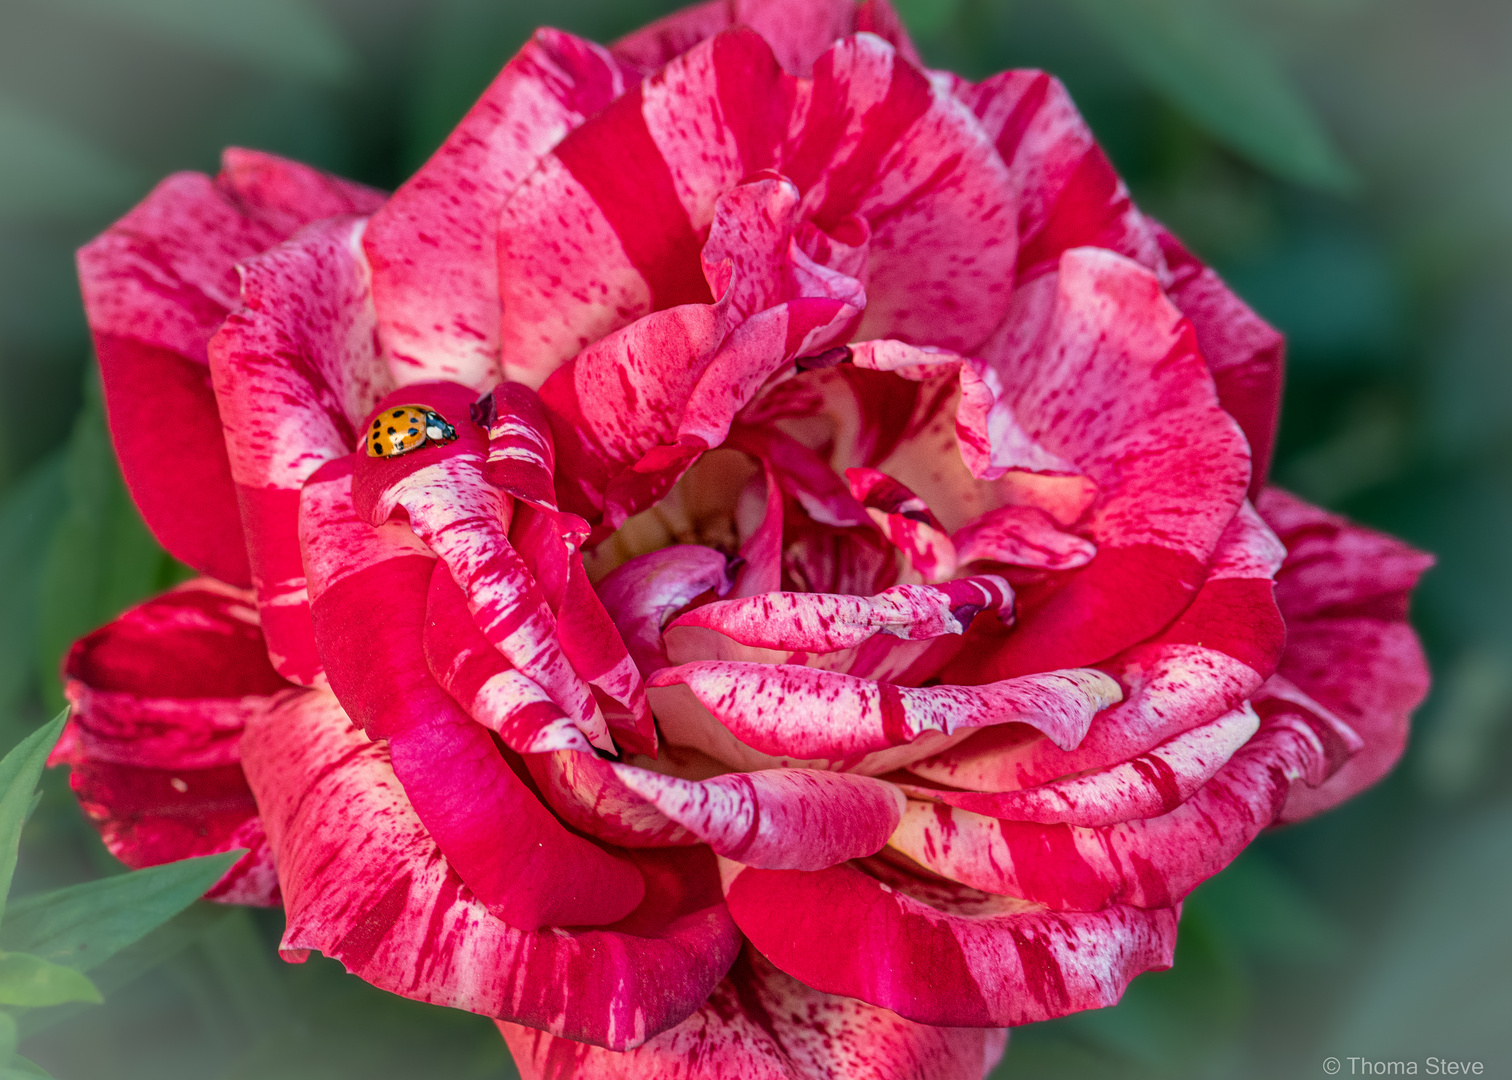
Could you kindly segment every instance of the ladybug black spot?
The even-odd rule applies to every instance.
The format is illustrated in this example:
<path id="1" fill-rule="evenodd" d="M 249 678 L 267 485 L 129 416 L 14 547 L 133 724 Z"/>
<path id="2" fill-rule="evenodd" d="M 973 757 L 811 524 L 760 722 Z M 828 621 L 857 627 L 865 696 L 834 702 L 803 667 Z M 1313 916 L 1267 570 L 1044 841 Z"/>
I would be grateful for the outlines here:
<path id="1" fill-rule="evenodd" d="M 410 436 L 414 436 L 418 434 L 418 430 L 414 428 L 410 428 L 407 433 Z"/>
<path id="2" fill-rule="evenodd" d="M 394 410 L 392 414 L 395 417 L 403 417 L 405 409 L 400 408 Z"/>
<path id="3" fill-rule="evenodd" d="M 388 434 L 392 435 L 396 433 L 396 428 L 391 426 L 386 429 Z"/>

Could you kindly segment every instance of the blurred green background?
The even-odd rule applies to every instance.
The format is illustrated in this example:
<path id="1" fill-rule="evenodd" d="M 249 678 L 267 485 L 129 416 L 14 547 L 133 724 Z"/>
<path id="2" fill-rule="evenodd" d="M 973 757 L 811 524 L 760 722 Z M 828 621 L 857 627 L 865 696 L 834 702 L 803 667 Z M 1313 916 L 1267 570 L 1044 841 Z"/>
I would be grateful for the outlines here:
<path id="1" fill-rule="evenodd" d="M 1119 1007 L 1017 1031 L 998 1077 L 1313 1077 L 1328 1055 L 1383 1060 L 1483 1060 L 1488 1076 L 1512 1070 L 1512 724 L 1512 75 L 1512 3 L 1495 0 L 912 0 L 900 6 L 929 61 L 976 78 L 1009 66 L 1042 66 L 1063 78 L 1145 210 L 1164 220 L 1290 338 L 1289 371 L 1276 478 L 1305 496 L 1438 553 L 1414 609 L 1438 678 L 1403 765 L 1380 787 L 1320 821 L 1268 835 L 1188 901 L 1175 970 L 1138 979 Z M 537 22 L 608 40 L 675 6 L 648 0 L 561 0 L 550 8 L 474 0 L 0 0 L 0 395 L 9 402 L 0 462 L 0 750 L 15 743 L 57 707 L 56 662 L 67 642 L 180 575 L 138 522 L 108 454 L 71 254 L 171 169 L 213 170 L 226 143 L 272 150 L 381 186 L 394 187 L 426 157 Z M 278 915 L 199 905 L 94 973 L 107 1004 L 37 1011 L 22 1019 L 23 1052 L 65 1079 L 512 1077 L 508 1056 L 487 1021 L 382 995 L 317 958 L 301 968 L 277 960 Z M 17 895 L 117 872 L 67 794 L 65 777 L 52 775 L 23 840 Z"/>

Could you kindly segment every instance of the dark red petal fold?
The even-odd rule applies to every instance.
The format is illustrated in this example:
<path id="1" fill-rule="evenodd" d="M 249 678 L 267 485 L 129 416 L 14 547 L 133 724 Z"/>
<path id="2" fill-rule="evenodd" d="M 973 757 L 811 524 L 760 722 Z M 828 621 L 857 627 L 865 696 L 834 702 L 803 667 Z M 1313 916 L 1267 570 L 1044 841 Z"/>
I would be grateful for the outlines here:
<path id="1" fill-rule="evenodd" d="M 1006 1030 L 938 1027 L 908 1021 L 889 1011 L 854 999 L 816 992 L 780 971 L 761 955 L 744 952 L 708 1000 L 685 1022 L 627 1053 L 615 1053 L 507 1023 L 499 1025 L 524 1080 L 645 1080 L 830 1080 L 841 1077 L 851 1080 L 979 1080 L 997 1064 L 1006 1045 Z"/>
<path id="2" fill-rule="evenodd" d="M 282 947 L 287 958 L 297 961 L 316 948 L 371 983 L 405 996 L 507 1019 L 562 1036 L 619 1050 L 637 1045 L 693 1014 L 723 976 L 739 950 L 739 937 L 720 898 L 712 857 L 702 848 L 632 853 L 637 870 L 647 883 L 645 901 L 623 921 L 605 928 L 520 930 L 493 916 L 458 876 L 418 818 L 380 743 L 371 742 L 349 722 L 332 696 L 317 691 L 250 728 L 244 745 L 248 773 L 279 859 L 288 919 Z"/>
<path id="3" fill-rule="evenodd" d="M 1121 906 L 1094 912 L 1056 912 L 1037 904 L 980 894 L 951 911 L 925 902 L 848 864 L 813 873 L 788 870 L 743 870 L 725 885 L 732 916 L 755 948 L 782 970 L 821 992 L 851 996 L 927 1025 L 1014 1026 L 1116 1003 L 1130 979 L 1144 970 L 1169 967 L 1175 943 L 1177 916 L 1173 907 L 1150 910 Z"/>
<path id="4" fill-rule="evenodd" d="M 278 903 L 278 881 L 255 803 L 240 766 L 240 744 L 245 725 L 305 692 L 282 679 L 269 665 L 251 593 L 201 578 L 139 605 L 76 643 L 64 663 L 65 691 L 74 712 L 51 762 L 71 765 L 70 783 L 112 853 L 133 868 L 245 847 L 249 850 L 207 894 L 213 899 L 263 905 Z"/>
<path id="5" fill-rule="evenodd" d="M 1428 692 L 1429 673 L 1421 644 L 1407 619 L 1409 596 L 1420 575 L 1433 565 L 1434 558 L 1382 533 L 1360 527 L 1312 506 L 1272 486 L 1260 495 L 1259 510 L 1287 546 L 1287 558 L 1277 576 L 1277 600 L 1287 621 L 1288 639 L 1278 672 L 1332 712 L 1364 740 L 1364 747 L 1320 786 L 1295 788 L 1281 816 L 1295 822 L 1325 811 L 1378 781 L 1396 764 L 1406 743 L 1410 716 Z"/>

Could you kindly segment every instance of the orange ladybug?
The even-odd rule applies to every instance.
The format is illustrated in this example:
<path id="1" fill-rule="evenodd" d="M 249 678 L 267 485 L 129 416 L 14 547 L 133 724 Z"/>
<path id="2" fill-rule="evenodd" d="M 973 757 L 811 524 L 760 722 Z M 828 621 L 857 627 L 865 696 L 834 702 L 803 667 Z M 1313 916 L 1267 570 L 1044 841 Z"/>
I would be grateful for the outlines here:
<path id="1" fill-rule="evenodd" d="M 384 410 L 373 421 L 367 438 L 367 454 L 373 457 L 393 457 L 409 452 L 429 443 L 445 444 L 457 440 L 456 429 L 436 412 L 420 405 L 407 405 Z"/>

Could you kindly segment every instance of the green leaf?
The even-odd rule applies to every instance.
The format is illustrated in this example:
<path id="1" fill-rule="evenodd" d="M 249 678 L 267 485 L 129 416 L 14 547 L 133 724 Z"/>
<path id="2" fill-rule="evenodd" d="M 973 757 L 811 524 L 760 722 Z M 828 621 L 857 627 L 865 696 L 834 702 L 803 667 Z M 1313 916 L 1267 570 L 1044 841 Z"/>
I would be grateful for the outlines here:
<path id="1" fill-rule="evenodd" d="M 37 659 L 44 698 L 54 709 L 63 703 L 57 671 L 64 654 L 74 640 L 118 615 L 121 611 L 182 578 L 179 565 L 164 552 L 147 529 L 125 489 L 106 428 L 102 396 L 97 378 L 92 373 L 86 385 L 86 399 L 67 446 L 63 477 L 67 507 L 56 528 L 40 572 Z"/>
<path id="2" fill-rule="evenodd" d="M 28 1059 L 19 1055 L 13 1055 L 7 1066 L 0 1066 L 0 1080 L 33 1080 L 33 1078 L 42 1078 L 42 1080 L 53 1080 L 52 1075 Z"/>
<path id="3" fill-rule="evenodd" d="M 81 971 L 90 970 L 182 912 L 216 882 L 245 851 L 237 851 L 188 859 L 80 884 L 13 902 L 0 926 L 0 947 L 22 950 Z"/>
<path id="4" fill-rule="evenodd" d="M 339 83 L 354 75 L 358 63 L 350 47 L 317 8 L 298 0 L 92 0 L 54 0 L 76 15 L 107 20 L 137 33 L 166 41 L 197 53 L 211 53 L 274 75 L 288 75 L 329 83 Z"/>
<path id="5" fill-rule="evenodd" d="M 8 893 L 16 864 L 22 828 L 34 803 L 34 793 L 49 754 L 61 734 L 67 715 L 65 711 L 27 737 L 0 761 L 0 912 L 4 911 L 4 897 Z"/>
<path id="6" fill-rule="evenodd" d="M 9 98 L 0 95 L 0 174 L 0 221 L 27 221 L 40 217 L 81 217 L 121 208 L 145 186 L 145 178 L 137 169 L 50 118 L 39 114 Z"/>
<path id="7" fill-rule="evenodd" d="M 90 977 L 105 996 L 112 1001 L 119 991 L 159 966 L 176 958 L 214 932 L 239 910 L 211 902 L 196 902 L 179 915 L 90 970 Z M 74 1005 L 26 1012 L 20 1019 L 22 1038 L 29 1038 L 58 1024 L 67 1023 L 89 1007 Z M 4 927 L 0 927 L 0 938 L 5 934 Z"/>
<path id="8" fill-rule="evenodd" d="M 19 1036 L 17 1024 L 14 1016 L 8 1012 L 0 1011 L 0 1064 L 9 1062 L 15 1053 Z"/>
<path id="9" fill-rule="evenodd" d="M 77 1002 L 101 1003 L 103 999 L 98 990 L 85 974 L 72 968 L 52 963 L 29 953 L 0 953 L 0 1005 L 40 1007 Z"/>
<path id="10" fill-rule="evenodd" d="M 1311 108 L 1255 34 L 1232 19 L 1215 0 L 1071 0 L 1078 11 L 1120 53 L 1128 64 L 1179 110 L 1219 140 L 1259 166 L 1298 183 L 1334 191 L 1348 191 L 1357 179 Z"/>

